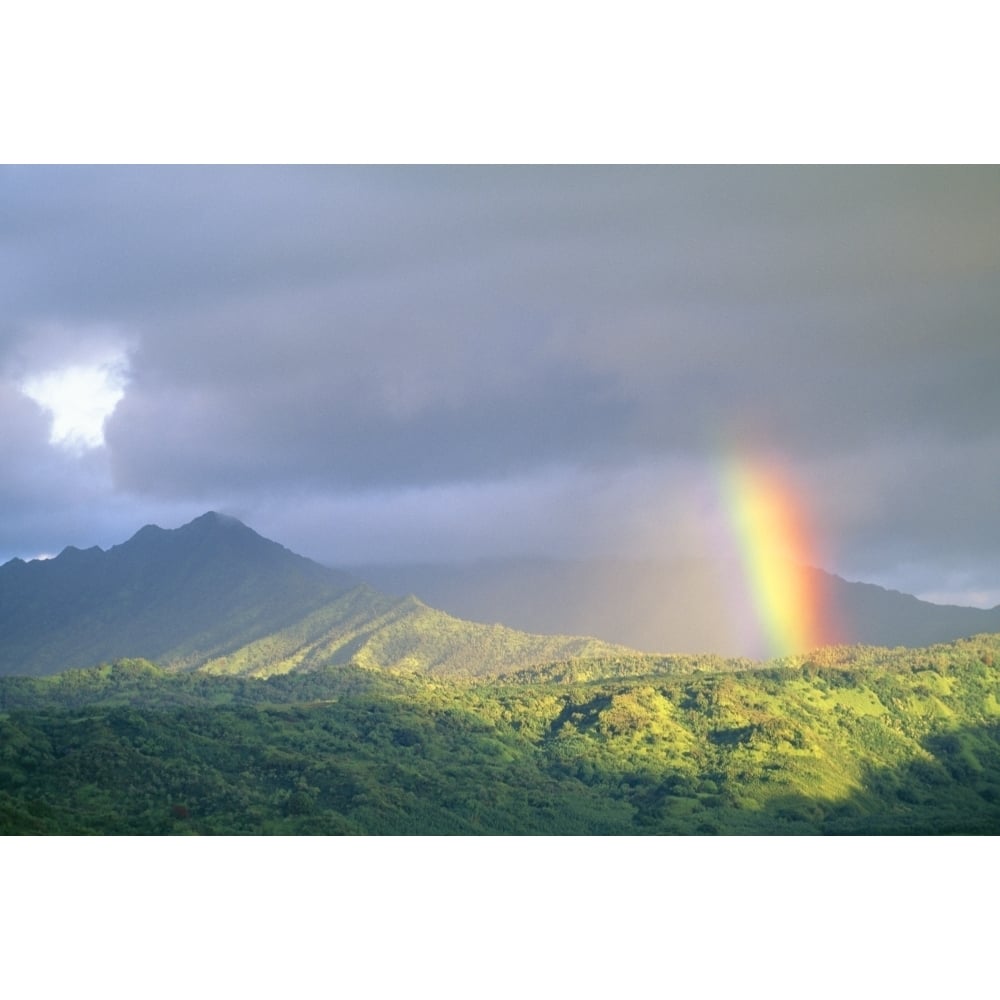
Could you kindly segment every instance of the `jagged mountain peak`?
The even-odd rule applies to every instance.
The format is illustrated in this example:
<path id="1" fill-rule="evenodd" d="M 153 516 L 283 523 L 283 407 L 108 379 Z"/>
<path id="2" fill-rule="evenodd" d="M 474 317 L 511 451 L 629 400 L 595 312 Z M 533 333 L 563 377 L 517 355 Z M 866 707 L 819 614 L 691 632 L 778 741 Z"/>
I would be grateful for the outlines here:
<path id="1" fill-rule="evenodd" d="M 208 531 L 237 531 L 254 535 L 260 536 L 235 516 L 210 510 L 177 529 L 181 532 Z"/>
<path id="2" fill-rule="evenodd" d="M 187 537 L 226 533 L 230 534 L 239 533 L 247 536 L 262 537 L 237 518 L 214 511 L 209 511 L 174 529 L 166 529 L 151 523 L 142 527 L 125 544 L 138 541 L 159 540 L 170 537 Z"/>
<path id="3" fill-rule="evenodd" d="M 123 657 L 139 656 L 179 663 L 195 663 L 201 653 L 219 650 L 284 626 L 355 585 L 354 578 L 314 562 L 260 536 L 237 519 L 212 511 L 174 530 L 147 524 L 128 540 L 107 550 L 67 548 L 57 558 L 34 565 L 27 575 L 14 563 L 0 569 L 0 673 L 46 673 Z"/>

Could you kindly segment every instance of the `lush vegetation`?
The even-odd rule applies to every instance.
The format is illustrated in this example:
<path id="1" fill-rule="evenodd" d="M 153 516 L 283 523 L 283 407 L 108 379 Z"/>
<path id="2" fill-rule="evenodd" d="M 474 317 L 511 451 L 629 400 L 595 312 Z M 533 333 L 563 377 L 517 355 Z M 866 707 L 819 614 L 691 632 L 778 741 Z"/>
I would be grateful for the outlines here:
<path id="1" fill-rule="evenodd" d="M 922 650 L 843 648 L 759 666 L 709 657 L 609 657 L 566 660 L 543 669 L 487 679 L 444 677 L 411 670 L 387 671 L 356 662 L 276 674 L 267 678 L 166 670 L 135 660 L 43 678 L 0 679 L 0 831 L 5 833 L 572 834 L 743 834 L 1000 833 L 1000 636 L 982 636 Z"/>

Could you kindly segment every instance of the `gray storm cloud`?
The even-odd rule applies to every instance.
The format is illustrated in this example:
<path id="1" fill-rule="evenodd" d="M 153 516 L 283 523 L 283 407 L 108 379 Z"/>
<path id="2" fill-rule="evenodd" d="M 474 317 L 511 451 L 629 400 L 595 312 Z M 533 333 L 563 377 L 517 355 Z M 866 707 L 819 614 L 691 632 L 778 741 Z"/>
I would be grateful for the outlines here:
<path id="1" fill-rule="evenodd" d="M 44 324 L 66 330 L 114 328 L 129 337 L 130 383 L 106 426 L 106 498 L 122 516 L 223 504 L 289 540 L 302 539 L 303 510 L 312 510 L 309 554 L 336 557 L 349 534 L 352 553 L 392 536 L 397 557 L 424 557 L 431 534 L 437 552 L 454 558 L 509 549 L 630 545 L 659 502 L 677 537 L 659 525 L 656 545 L 683 547 L 684 504 L 722 451 L 780 455 L 809 487 L 841 572 L 929 590 L 935 569 L 996 589 L 1000 536 L 994 526 L 993 469 L 1000 439 L 1000 410 L 993 384 L 1000 362 L 1000 173 L 982 168 L 397 168 L 9 168 L 0 174 L 6 211 L 0 234 L 0 370 L 9 371 Z M 48 487 L 26 470 L 49 458 L 23 413 L 4 430 L 14 481 L 38 483 L 7 501 L 45 515 Z M 9 530 L 0 549 L 19 552 L 17 532 Z M 53 505 L 53 535 L 66 511 Z"/>

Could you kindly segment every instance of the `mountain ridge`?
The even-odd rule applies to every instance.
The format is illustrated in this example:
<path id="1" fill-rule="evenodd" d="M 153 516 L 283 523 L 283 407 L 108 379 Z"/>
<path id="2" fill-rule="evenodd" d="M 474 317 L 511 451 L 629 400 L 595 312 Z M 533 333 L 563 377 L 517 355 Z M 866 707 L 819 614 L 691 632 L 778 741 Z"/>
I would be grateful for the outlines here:
<path id="1" fill-rule="evenodd" d="M 346 664 L 441 673 L 500 674 L 579 656 L 608 657 L 636 654 L 700 654 L 768 658 L 731 645 L 726 630 L 738 616 L 708 588 L 698 589 L 698 574 L 686 576 L 652 560 L 527 560 L 479 564 L 469 573 L 436 566 L 433 572 L 346 572 L 324 566 L 262 536 L 236 518 L 210 511 L 179 527 L 167 529 L 149 523 L 110 549 L 68 547 L 49 560 L 11 560 L 0 567 L 0 674 L 44 674 L 132 657 L 144 657 L 171 668 L 256 675 Z M 871 584 L 849 582 L 815 567 L 804 572 L 819 581 L 829 620 L 842 619 L 843 629 L 831 643 L 916 647 L 1000 630 L 1000 610 L 937 605 Z"/>
<path id="2" fill-rule="evenodd" d="M 463 564 L 357 565 L 349 568 L 354 575 L 389 593 L 416 592 L 433 605 L 470 621 L 501 620 L 509 626 L 525 630 L 577 633 L 585 622 L 590 633 L 650 653 L 709 653 L 725 656 L 754 656 L 744 637 L 727 630 L 734 615 L 726 597 L 742 569 L 663 560 L 600 557 L 575 559 L 493 559 Z M 1000 631 L 1000 606 L 990 609 L 936 604 L 874 584 L 850 581 L 817 567 L 801 568 L 803 584 L 824 595 L 821 616 L 835 627 L 837 643 L 917 648 L 977 634 Z"/>
<path id="3" fill-rule="evenodd" d="M 53 559 L 0 565 L 0 672 L 40 674 L 135 655 L 188 667 L 201 651 L 221 652 L 232 645 L 237 632 L 253 639 L 283 626 L 358 582 L 347 574 L 323 567 L 261 536 L 248 527 L 210 512 L 175 530 L 146 525 L 122 543 L 103 550 L 96 546 L 83 550 L 69 546 Z"/>
<path id="4" fill-rule="evenodd" d="M 395 597 L 381 594 L 349 574 L 326 567 L 261 536 L 236 519 L 209 512 L 176 529 L 145 525 L 127 541 L 106 550 L 67 548 L 52 560 L 10 562 L 0 568 L 0 674 L 42 675 L 127 658 L 142 657 L 172 668 L 263 675 L 295 669 L 354 663 L 370 667 L 470 674 L 503 672 L 576 655 L 607 656 L 634 651 L 587 636 L 532 635 L 502 626 L 466 622 L 428 606 L 414 596 Z"/>

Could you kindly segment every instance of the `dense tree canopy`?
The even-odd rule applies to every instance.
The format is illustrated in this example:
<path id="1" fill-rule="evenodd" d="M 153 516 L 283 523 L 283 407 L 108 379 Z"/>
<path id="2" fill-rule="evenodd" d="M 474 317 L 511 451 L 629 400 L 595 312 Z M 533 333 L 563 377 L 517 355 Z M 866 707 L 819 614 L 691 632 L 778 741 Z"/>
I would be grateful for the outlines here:
<path id="1" fill-rule="evenodd" d="M 997 833 L 1000 827 L 1000 636 L 983 636 L 922 651 L 846 647 L 751 668 L 745 662 L 692 658 L 634 657 L 568 661 L 514 677 L 456 679 L 351 666 L 287 673 L 264 679 L 163 670 L 137 659 L 43 678 L 0 679 L 0 831 L 5 833 L 212 834 L 634 834 Z"/>

